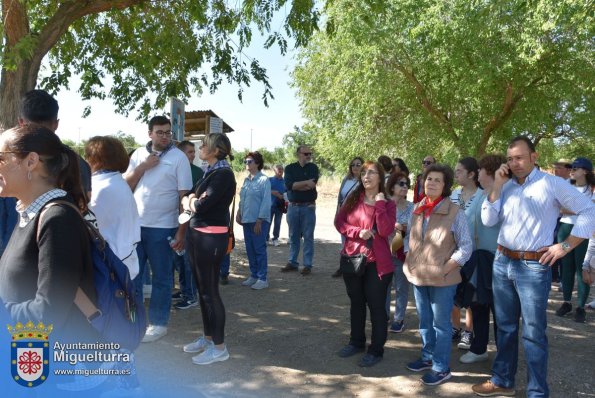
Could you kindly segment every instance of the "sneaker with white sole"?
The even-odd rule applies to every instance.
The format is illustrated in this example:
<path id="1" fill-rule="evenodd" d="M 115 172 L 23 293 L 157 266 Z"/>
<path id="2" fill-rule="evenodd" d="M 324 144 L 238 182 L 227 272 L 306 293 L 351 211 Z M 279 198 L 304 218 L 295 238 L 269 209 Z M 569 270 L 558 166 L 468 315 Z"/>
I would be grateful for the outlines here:
<path id="1" fill-rule="evenodd" d="M 251 286 L 255 284 L 258 280 L 258 279 L 251 276 L 245 280 L 241 283 L 244 286 Z"/>
<path id="2" fill-rule="evenodd" d="M 489 359 L 487 351 L 485 353 L 481 354 L 476 354 L 470 351 L 467 352 L 459 358 L 460 363 L 469 364 L 473 363 L 486 361 Z"/>
<path id="3" fill-rule="evenodd" d="M 226 347 L 222 350 L 217 349 L 213 344 L 200 354 L 193 357 L 192 360 L 193 363 L 199 365 L 206 365 L 227 360 L 229 357 L 229 353 Z"/>
<path id="4" fill-rule="evenodd" d="M 213 341 L 207 340 L 204 336 L 200 336 L 198 339 L 188 344 L 184 345 L 183 350 L 184 352 L 191 353 L 199 353 L 204 351 L 209 347 L 213 345 Z"/>
<path id="5" fill-rule="evenodd" d="M 274 239 L 272 240 L 272 244 L 275 248 L 276 247 L 280 246 L 280 243 L 278 239 Z"/>
<path id="6" fill-rule="evenodd" d="M 266 281 L 262 280 L 258 280 L 258 281 L 253 284 L 252 284 L 251 288 L 255 290 L 261 290 L 269 287 L 269 283 Z"/>
<path id="7" fill-rule="evenodd" d="M 167 328 L 166 326 L 154 325 L 149 325 L 146 331 L 145 335 L 142 340 L 143 343 L 153 342 L 163 337 L 167 334 Z"/>
<path id="8" fill-rule="evenodd" d="M 458 348 L 461 349 L 469 350 L 471 346 L 473 338 L 473 333 L 472 331 L 464 330 L 461 334 L 460 342 L 458 344 Z"/>
<path id="9" fill-rule="evenodd" d="M 198 300 L 194 299 L 190 299 L 188 300 L 185 299 L 181 300 L 175 304 L 174 303 L 174 308 L 181 310 L 189 309 L 198 305 Z"/>

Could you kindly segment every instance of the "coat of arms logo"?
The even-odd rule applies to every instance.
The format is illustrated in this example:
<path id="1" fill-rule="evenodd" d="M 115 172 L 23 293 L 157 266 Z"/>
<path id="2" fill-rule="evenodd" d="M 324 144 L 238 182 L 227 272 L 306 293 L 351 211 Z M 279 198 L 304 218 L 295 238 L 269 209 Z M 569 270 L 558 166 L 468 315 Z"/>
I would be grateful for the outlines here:
<path id="1" fill-rule="evenodd" d="M 13 379 L 19 384 L 26 387 L 35 387 L 41 384 L 47 379 L 49 372 L 49 335 L 54 328 L 51 324 L 47 326 L 40 322 L 36 325 L 30 321 L 24 325 L 19 322 L 13 327 L 8 324 L 8 331 L 12 334 L 11 349 L 11 371 Z"/>

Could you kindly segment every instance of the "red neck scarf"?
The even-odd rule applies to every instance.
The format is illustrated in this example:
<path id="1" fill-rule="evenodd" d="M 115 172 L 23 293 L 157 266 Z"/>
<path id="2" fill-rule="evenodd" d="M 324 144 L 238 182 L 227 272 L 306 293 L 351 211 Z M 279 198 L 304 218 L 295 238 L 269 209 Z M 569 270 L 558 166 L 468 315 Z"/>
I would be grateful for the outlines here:
<path id="1" fill-rule="evenodd" d="M 425 218 L 428 218 L 433 211 L 436 206 L 445 198 L 441 196 L 441 197 L 437 198 L 433 203 L 426 195 L 425 199 L 425 203 L 421 204 L 414 212 L 414 214 L 419 215 L 423 213 Z"/>

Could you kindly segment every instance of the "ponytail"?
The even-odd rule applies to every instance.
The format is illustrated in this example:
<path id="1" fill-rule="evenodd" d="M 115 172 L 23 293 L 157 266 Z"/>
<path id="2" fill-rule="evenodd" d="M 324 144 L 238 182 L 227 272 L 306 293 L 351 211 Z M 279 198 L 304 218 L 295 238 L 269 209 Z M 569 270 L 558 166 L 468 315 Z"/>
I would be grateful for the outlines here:
<path id="1" fill-rule="evenodd" d="M 56 182 L 58 187 L 64 190 L 73 198 L 75 203 L 81 212 L 83 213 L 88 210 L 87 204 L 88 200 L 87 196 L 82 187 L 80 176 L 79 157 L 72 149 L 62 144 L 63 150 L 60 157 L 62 161 L 62 169 L 59 174 Z"/>

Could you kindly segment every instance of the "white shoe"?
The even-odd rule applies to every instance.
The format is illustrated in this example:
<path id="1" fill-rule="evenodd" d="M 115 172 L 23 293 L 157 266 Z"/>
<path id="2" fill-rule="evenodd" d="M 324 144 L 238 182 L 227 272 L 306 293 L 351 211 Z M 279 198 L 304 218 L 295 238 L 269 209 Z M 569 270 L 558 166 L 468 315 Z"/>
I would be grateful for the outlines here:
<path id="1" fill-rule="evenodd" d="M 276 247 L 280 246 L 280 243 L 278 239 L 273 239 L 272 244 L 274 244 L 272 245 Z"/>
<path id="2" fill-rule="evenodd" d="M 267 281 L 259 280 L 258 281 L 253 284 L 252 284 L 251 288 L 255 290 L 261 290 L 269 287 L 269 285 Z"/>
<path id="3" fill-rule="evenodd" d="M 460 357 L 459 361 L 462 363 L 467 364 L 479 362 L 486 361 L 489 359 L 487 350 L 485 353 L 481 354 L 474 354 L 474 353 L 470 351 Z"/>
<path id="4" fill-rule="evenodd" d="M 229 355 L 228 351 L 226 347 L 222 350 L 217 349 L 214 345 L 208 347 L 205 351 L 200 354 L 193 357 L 192 362 L 199 365 L 207 365 L 216 362 L 224 361 L 228 359 Z"/>
<path id="5" fill-rule="evenodd" d="M 184 345 L 183 350 L 184 352 L 191 353 L 199 353 L 204 351 L 209 347 L 213 345 L 213 341 L 207 340 L 203 335 L 196 340 L 188 344 Z"/>
<path id="6" fill-rule="evenodd" d="M 249 277 L 249 278 L 242 282 L 241 284 L 244 286 L 251 286 L 255 284 L 258 280 L 257 278 Z"/>
<path id="7" fill-rule="evenodd" d="M 592 301 L 585 306 L 591 309 L 595 309 L 595 300 Z"/>
<path id="8" fill-rule="evenodd" d="M 149 325 L 149 326 L 146 331 L 146 333 L 142 340 L 143 343 L 153 342 L 161 338 L 167 334 L 167 327 L 165 326 L 153 325 Z"/>

